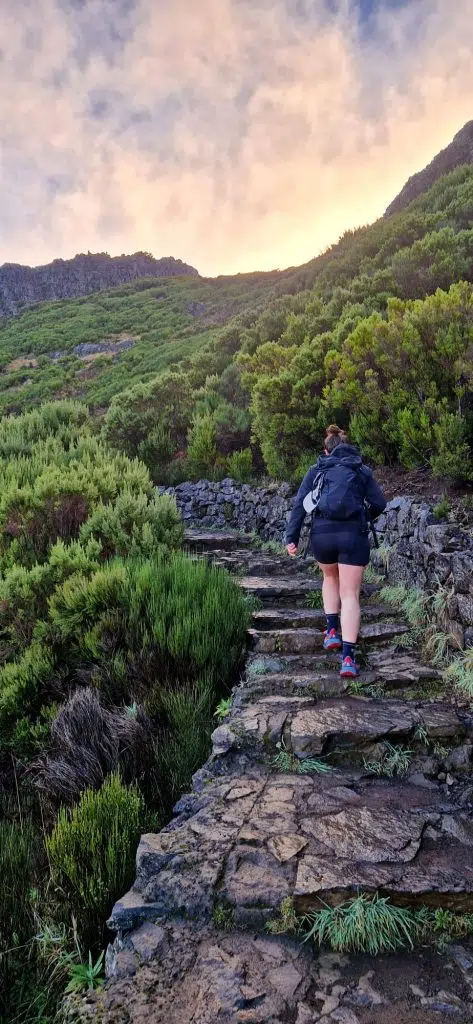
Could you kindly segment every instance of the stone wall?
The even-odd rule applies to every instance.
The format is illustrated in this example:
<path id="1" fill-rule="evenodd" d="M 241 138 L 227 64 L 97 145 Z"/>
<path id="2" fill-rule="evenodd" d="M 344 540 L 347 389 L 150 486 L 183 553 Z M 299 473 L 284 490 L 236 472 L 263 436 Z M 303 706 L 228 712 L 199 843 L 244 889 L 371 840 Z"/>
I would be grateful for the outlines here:
<path id="1" fill-rule="evenodd" d="M 376 525 L 380 542 L 391 547 L 388 571 L 389 582 L 397 582 L 430 590 L 442 585 L 445 589 L 445 607 L 438 622 L 442 629 L 454 632 L 462 643 L 473 645 L 473 531 L 453 523 L 436 520 L 430 506 L 405 497 L 398 497 L 390 502 Z M 233 528 L 247 532 L 256 531 L 262 539 L 282 542 L 288 516 L 293 504 L 295 489 L 288 484 L 254 487 L 227 479 L 217 483 L 205 481 L 183 484 L 167 490 L 174 495 L 186 526 Z"/>
<path id="2" fill-rule="evenodd" d="M 197 483 L 184 483 L 174 488 L 161 489 L 174 495 L 186 527 L 193 526 L 216 528 L 232 528 L 248 532 L 256 531 L 264 541 L 283 541 L 287 518 L 292 506 L 294 490 L 287 482 L 281 485 L 271 484 L 265 487 L 254 487 L 247 484 L 238 484 L 229 477 L 217 483 L 204 480 Z"/>
<path id="3" fill-rule="evenodd" d="M 437 520 L 430 505 L 416 502 L 406 497 L 400 497 L 392 500 L 376 524 L 380 542 L 392 549 L 389 555 L 388 577 L 390 582 L 407 584 L 430 591 L 442 586 L 445 591 L 445 605 L 439 616 L 439 627 L 455 634 L 460 642 L 469 646 L 473 644 L 473 531 L 453 523 Z M 375 552 L 373 558 L 375 565 L 377 560 Z"/>

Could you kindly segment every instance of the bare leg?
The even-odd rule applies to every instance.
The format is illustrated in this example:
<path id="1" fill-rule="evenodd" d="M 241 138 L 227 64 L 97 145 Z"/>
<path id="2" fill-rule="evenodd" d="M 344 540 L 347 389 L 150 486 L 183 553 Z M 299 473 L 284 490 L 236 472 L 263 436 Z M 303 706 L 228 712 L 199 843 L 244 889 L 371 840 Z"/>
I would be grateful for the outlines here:
<path id="1" fill-rule="evenodd" d="M 326 614 L 338 614 L 340 609 L 339 569 L 338 564 L 324 564 L 318 563 L 323 575 L 322 593 L 324 609 Z"/>
<path id="2" fill-rule="evenodd" d="M 356 643 L 360 625 L 360 601 L 359 597 L 364 568 L 365 567 L 339 564 L 340 592 L 341 608 L 341 628 L 343 640 L 349 643 Z"/>

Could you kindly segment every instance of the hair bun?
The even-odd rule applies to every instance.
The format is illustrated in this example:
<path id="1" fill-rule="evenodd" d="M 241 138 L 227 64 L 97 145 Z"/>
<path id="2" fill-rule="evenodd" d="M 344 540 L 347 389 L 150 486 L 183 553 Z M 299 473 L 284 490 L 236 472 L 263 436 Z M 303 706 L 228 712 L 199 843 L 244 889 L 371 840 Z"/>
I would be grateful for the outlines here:
<path id="1" fill-rule="evenodd" d="M 339 436 L 344 435 L 344 431 L 335 424 L 330 424 L 326 429 L 326 436 Z"/>

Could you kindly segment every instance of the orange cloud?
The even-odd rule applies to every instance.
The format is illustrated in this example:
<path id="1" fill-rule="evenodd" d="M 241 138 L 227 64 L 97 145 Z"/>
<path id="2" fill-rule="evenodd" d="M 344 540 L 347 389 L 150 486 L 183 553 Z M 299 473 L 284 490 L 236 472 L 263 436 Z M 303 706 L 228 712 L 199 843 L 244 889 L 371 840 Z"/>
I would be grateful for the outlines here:
<path id="1" fill-rule="evenodd" d="M 3 22 L 6 58 L 0 66 L 0 134 L 2 138 L 2 208 L 0 215 L 0 260 L 34 264 L 88 250 L 118 253 L 142 249 L 187 260 L 206 275 L 287 266 L 308 261 L 347 229 L 378 217 L 411 174 L 426 164 L 473 115 L 473 23 L 470 0 L 457 0 L 454 8 L 440 0 L 417 0 L 400 9 L 381 10 L 369 36 L 358 31 L 353 5 L 343 4 L 338 15 L 330 17 L 322 0 L 297 17 L 291 0 L 181 0 L 168 4 L 137 0 L 133 11 L 121 1 L 91 0 L 81 9 L 64 0 L 38 0 L 33 8 L 11 7 Z"/>

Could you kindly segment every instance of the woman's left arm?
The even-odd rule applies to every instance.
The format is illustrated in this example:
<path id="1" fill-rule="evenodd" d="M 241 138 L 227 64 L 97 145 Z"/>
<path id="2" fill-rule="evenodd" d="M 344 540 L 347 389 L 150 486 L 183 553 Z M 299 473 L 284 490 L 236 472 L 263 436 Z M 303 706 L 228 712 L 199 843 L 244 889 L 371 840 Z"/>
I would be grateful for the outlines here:
<path id="1" fill-rule="evenodd" d="M 297 546 L 302 526 L 306 513 L 303 504 L 304 499 L 312 489 L 314 476 L 314 468 L 312 467 L 307 473 L 304 478 L 297 493 L 292 511 L 286 528 L 285 541 L 286 546 L 295 545 Z"/>

